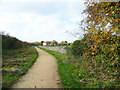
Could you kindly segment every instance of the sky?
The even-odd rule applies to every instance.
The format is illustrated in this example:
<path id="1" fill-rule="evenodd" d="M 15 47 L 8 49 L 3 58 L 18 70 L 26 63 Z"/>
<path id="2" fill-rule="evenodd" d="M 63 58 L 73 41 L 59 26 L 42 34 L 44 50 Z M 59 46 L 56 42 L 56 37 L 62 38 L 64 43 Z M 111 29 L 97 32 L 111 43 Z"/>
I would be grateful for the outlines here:
<path id="1" fill-rule="evenodd" d="M 84 3 L 84 1 L 72 0 L 30 0 L 0 0 L 0 31 L 4 31 L 12 36 L 16 37 L 20 40 L 30 42 L 34 42 L 39 41 L 37 42 L 44 41 L 50 41 L 55 40 L 59 42 L 64 41 L 72 42 L 78 39 L 82 36 L 83 32 L 79 27 L 80 21 L 81 21 L 86 17 L 82 14 L 81 14 L 85 8 Z M 79 36 L 76 36 L 75 38 L 75 33 L 79 33 Z"/>

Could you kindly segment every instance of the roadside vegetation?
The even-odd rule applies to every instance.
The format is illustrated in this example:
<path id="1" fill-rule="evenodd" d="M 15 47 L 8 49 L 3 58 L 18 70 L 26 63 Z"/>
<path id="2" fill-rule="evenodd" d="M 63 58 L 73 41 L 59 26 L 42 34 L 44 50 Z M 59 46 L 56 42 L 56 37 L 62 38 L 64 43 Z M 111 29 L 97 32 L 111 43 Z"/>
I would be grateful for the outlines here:
<path id="1" fill-rule="evenodd" d="M 87 15 L 87 17 L 82 23 L 84 26 L 86 23 L 86 27 L 84 29 L 85 33 L 83 38 L 80 40 L 75 41 L 70 48 L 71 48 L 71 53 L 66 54 L 62 54 L 54 51 L 43 49 L 44 50 L 55 56 L 58 62 L 58 69 L 62 82 L 62 83 L 65 87 L 66 88 L 120 88 L 120 24 L 119 26 L 120 18 L 120 12 L 119 14 L 120 6 L 120 2 L 98 2 L 100 3 L 92 2 L 86 2 L 85 5 L 86 5 L 86 9 L 83 13 Z"/>
<path id="2" fill-rule="evenodd" d="M 111 65 L 110 61 L 107 61 L 111 58 L 107 57 L 101 57 L 104 56 L 104 53 L 96 54 L 98 55 L 93 55 L 92 50 L 90 53 L 90 51 L 88 52 L 88 48 L 85 44 L 84 46 L 85 39 L 81 39 L 83 40 L 78 40 L 73 43 L 71 47 L 71 52 L 69 53 L 62 53 L 55 51 L 54 51 L 39 47 L 41 49 L 53 55 L 57 60 L 58 66 L 58 70 L 61 80 L 62 84 L 64 88 L 118 88 L 119 86 L 119 80 L 120 82 L 119 75 L 119 70 L 118 72 L 119 67 L 117 65 L 117 68 L 112 66 Z M 90 55 L 86 55 L 86 51 L 87 52 L 91 54 Z M 78 43 L 82 45 L 80 45 L 78 47 Z"/>
<path id="3" fill-rule="evenodd" d="M 34 63 L 36 60 L 38 56 L 38 54 L 35 48 L 34 48 L 29 45 L 28 44 L 27 42 L 23 42 L 14 37 L 8 36 L 10 35 L 1 34 L 3 38 L 2 39 L 2 46 L 3 44 L 2 50 L 3 48 L 2 55 L 2 88 L 11 88 L 13 85 L 14 84 L 18 81 L 21 76 L 23 76 Z"/>
<path id="4" fill-rule="evenodd" d="M 120 88 L 120 23 L 119 25 L 120 19 L 120 2 L 94 2 L 90 1 L 92 2 L 85 2 L 86 8 L 83 13 L 87 16 L 80 24 L 81 26 L 85 33 L 83 38 L 81 40 L 77 40 L 71 45 L 65 47 L 69 47 L 71 51 L 67 53 L 62 53 L 55 51 L 54 51 L 39 47 L 41 49 L 53 55 L 57 60 L 58 66 L 58 70 L 61 80 L 62 84 L 64 88 Z M 28 45 L 15 38 L 7 36 L 5 36 L 5 40 L 3 37 L 3 63 L 2 67 L 3 75 L 3 86 L 6 87 L 11 87 L 18 79 L 18 78 L 22 76 L 34 62 L 36 60 L 37 54 L 36 50 L 34 48 L 26 47 L 30 45 Z M 55 46 L 58 45 L 56 41 L 53 41 L 51 46 Z M 41 45 L 42 46 L 44 42 L 42 40 Z M 62 45 L 69 45 L 67 44 L 63 44 L 62 42 Z M 82 27 L 83 24 L 84 27 Z M 14 42 L 16 43 L 11 43 Z M 63 42 L 66 43 L 68 42 Z"/>
<path id="5" fill-rule="evenodd" d="M 58 66 L 58 70 L 62 84 L 64 88 L 78 88 L 83 87 L 83 83 L 77 81 L 76 78 L 78 77 L 76 73 L 74 73 L 75 67 L 76 69 L 75 65 L 76 64 L 74 64 L 69 61 L 69 56 L 68 58 L 67 54 L 58 52 L 56 51 L 49 50 L 44 48 L 38 47 L 39 48 L 53 55 L 57 60 Z"/>

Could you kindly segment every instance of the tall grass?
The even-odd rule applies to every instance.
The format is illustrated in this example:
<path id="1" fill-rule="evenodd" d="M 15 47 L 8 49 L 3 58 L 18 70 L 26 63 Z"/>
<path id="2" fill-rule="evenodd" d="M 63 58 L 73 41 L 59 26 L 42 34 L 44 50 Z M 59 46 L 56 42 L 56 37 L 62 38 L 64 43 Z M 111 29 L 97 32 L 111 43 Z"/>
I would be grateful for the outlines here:
<path id="1" fill-rule="evenodd" d="M 29 47 L 25 47 L 27 48 L 23 48 L 15 50 L 7 50 L 3 51 L 3 58 L 2 73 L 3 73 L 2 76 L 3 79 L 2 84 L 3 89 L 6 88 L 11 88 L 13 85 L 14 84 L 19 80 L 19 77 L 20 79 L 22 75 L 23 76 L 34 63 L 36 60 L 38 56 L 38 53 L 35 48 Z"/>

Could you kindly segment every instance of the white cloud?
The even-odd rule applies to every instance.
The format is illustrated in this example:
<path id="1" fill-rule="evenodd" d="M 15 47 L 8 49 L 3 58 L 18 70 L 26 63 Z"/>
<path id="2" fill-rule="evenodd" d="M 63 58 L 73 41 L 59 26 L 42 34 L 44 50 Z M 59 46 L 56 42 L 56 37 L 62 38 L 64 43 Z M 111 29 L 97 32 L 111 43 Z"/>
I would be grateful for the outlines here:
<path id="1" fill-rule="evenodd" d="M 70 21 L 76 23 L 76 22 L 79 23 L 85 18 L 78 16 L 80 17 L 75 17 L 70 19 Z"/>
<path id="2" fill-rule="evenodd" d="M 58 5 L 59 9 L 57 9 L 57 5 L 56 4 L 52 4 L 56 6 L 51 7 L 53 8 L 49 7 L 45 6 L 45 9 L 44 8 L 39 10 L 40 7 L 38 7 L 36 5 L 36 8 L 32 10 L 34 10 L 39 9 L 37 11 L 38 13 L 36 13 L 31 11 L 31 8 L 26 7 L 28 11 L 26 12 L 24 12 L 24 8 L 22 8 L 22 6 L 23 4 L 17 6 L 18 3 L 13 3 L 13 6 L 12 8 L 12 3 L 10 6 L 6 7 L 4 6 L 5 4 L 2 6 L 1 5 L 0 14 L 0 29 L 3 31 L 7 31 L 11 35 L 16 37 L 21 40 L 26 41 L 32 42 L 33 41 L 49 40 L 53 40 L 62 41 L 66 40 L 70 42 L 74 41 L 76 38 L 70 35 L 65 33 L 66 29 L 67 30 L 73 31 L 79 28 L 78 26 L 79 20 L 80 22 L 83 18 L 79 16 L 80 10 L 79 12 L 80 7 L 76 5 L 80 5 L 79 4 L 75 3 L 69 5 L 65 3 L 62 3 Z M 45 12 L 44 10 L 47 10 L 47 7 L 50 14 L 41 14 L 43 11 L 43 13 Z M 19 10 L 20 11 L 14 12 L 16 11 L 11 11 L 15 8 Z M 50 8 L 50 10 L 54 9 L 52 10 L 54 11 L 49 11 L 49 8 Z M 14 4 L 15 4 L 17 5 L 14 6 Z M 8 1 L 6 0 L 5 0 L 6 2 Z M 30 3 L 29 7 L 31 5 Z M 8 9 L 11 8 L 11 10 Z M 4 7 L 6 8 L 1 8 Z M 12 0 L 14 1 L 16 0 Z M 37 5 L 39 6 L 39 4 Z M 49 4 L 47 5 L 49 6 Z M 38 12 L 42 12 L 40 13 Z M 70 11 L 71 10 L 73 11 Z"/>
<path id="3" fill-rule="evenodd" d="M 85 2 L 85 0 L 3 0 L 1 1 L 8 2 Z"/>

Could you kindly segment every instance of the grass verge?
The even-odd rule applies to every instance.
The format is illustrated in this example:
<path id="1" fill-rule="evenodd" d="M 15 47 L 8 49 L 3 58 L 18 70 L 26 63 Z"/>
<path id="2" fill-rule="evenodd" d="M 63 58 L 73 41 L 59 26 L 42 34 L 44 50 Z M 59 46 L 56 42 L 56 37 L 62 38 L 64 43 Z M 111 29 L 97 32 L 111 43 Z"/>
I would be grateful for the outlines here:
<path id="1" fill-rule="evenodd" d="M 81 82 L 76 80 L 76 76 L 77 77 L 75 73 L 74 74 L 75 66 L 75 65 L 69 62 L 68 61 L 68 56 L 66 54 L 55 51 L 49 50 L 44 48 L 38 47 L 41 49 L 49 53 L 54 56 L 57 60 L 58 66 L 58 70 L 60 77 L 60 79 L 63 81 L 61 82 L 64 88 L 79 88 L 84 87 L 84 84 Z"/>
<path id="2" fill-rule="evenodd" d="M 109 74 L 104 74 L 103 71 L 104 70 L 103 65 L 99 66 L 97 66 L 97 62 L 95 67 L 93 64 L 92 59 L 90 58 L 86 59 L 79 57 L 73 57 L 72 55 L 68 54 L 61 53 L 56 51 L 49 50 L 44 48 L 38 47 L 41 49 L 53 55 L 57 60 L 58 66 L 58 70 L 60 77 L 62 81 L 63 82 L 61 82 L 64 88 L 92 88 L 90 89 L 95 88 L 119 88 L 119 83 L 120 81 L 119 76 L 112 76 Z M 94 66 L 94 70 L 92 67 Z M 111 71 L 107 72 L 110 73 L 110 72 Z M 103 69 L 102 71 L 100 70 Z M 97 61 L 93 61 L 95 62 Z"/>
<path id="3" fill-rule="evenodd" d="M 2 77 L 3 81 L 2 82 L 2 86 L 3 90 L 5 88 L 10 88 L 12 87 L 14 83 L 16 83 L 21 76 L 23 76 L 34 63 L 36 60 L 38 56 L 38 53 L 35 48 L 29 47 L 24 48 L 15 50 L 5 50 L 4 49 L 3 54 L 2 58 L 3 56 L 2 64 L 3 62 L 2 67 Z"/>

